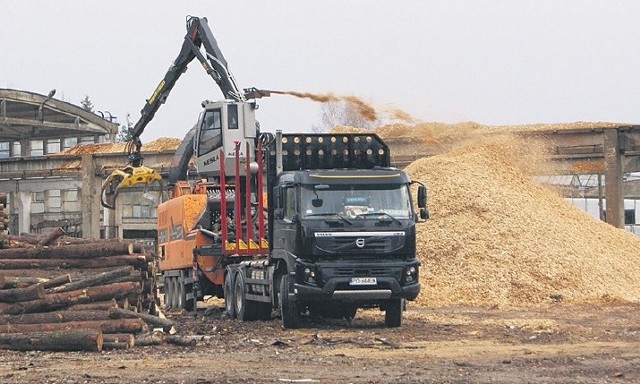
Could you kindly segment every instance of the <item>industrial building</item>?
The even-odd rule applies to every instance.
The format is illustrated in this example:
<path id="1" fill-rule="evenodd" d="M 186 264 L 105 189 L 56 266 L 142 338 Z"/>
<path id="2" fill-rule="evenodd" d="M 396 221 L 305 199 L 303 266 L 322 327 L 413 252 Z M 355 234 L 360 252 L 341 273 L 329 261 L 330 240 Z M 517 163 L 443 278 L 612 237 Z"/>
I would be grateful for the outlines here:
<path id="1" fill-rule="evenodd" d="M 56 98 L 53 91 L 46 95 L 21 90 L 0 89 L 0 200 L 9 216 L 8 231 L 12 233 L 44 233 L 61 226 L 71 236 L 94 238 L 124 238 L 155 239 L 155 201 L 144 198 L 138 189 L 121 193 L 116 210 L 105 209 L 100 204 L 100 193 L 102 182 L 113 170 L 127 163 L 127 155 L 123 152 L 87 151 L 83 153 L 69 151 L 78 144 L 97 144 L 114 142 L 119 126 L 108 111 L 97 114 Z M 530 138 L 548 140 L 552 149 L 551 159 L 558 164 L 558 174 L 540 176 L 538 181 L 562 187 L 565 197 L 581 209 L 618 227 L 624 227 L 635 233 L 640 216 L 640 208 L 636 174 L 640 171 L 638 146 L 640 142 L 640 126 L 627 125 L 600 127 L 596 124 L 587 129 L 559 130 L 549 129 L 526 133 Z M 428 148 L 408 138 L 385 138 L 391 149 L 393 163 L 400 167 L 417 158 L 437 154 L 442 148 Z M 144 147 L 145 165 L 156 170 L 166 178 L 176 147 L 146 152 Z M 615 180 L 608 183 L 603 180 Z"/>

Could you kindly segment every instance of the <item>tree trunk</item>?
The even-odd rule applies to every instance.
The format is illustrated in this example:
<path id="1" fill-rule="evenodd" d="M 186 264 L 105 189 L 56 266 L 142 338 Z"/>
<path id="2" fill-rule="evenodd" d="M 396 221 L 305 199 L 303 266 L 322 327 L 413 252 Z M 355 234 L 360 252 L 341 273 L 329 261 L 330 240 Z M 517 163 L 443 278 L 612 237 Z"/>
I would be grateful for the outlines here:
<path id="1" fill-rule="evenodd" d="M 125 267 L 119 268 L 108 272 L 104 272 L 87 278 L 53 288 L 47 291 L 50 293 L 57 293 L 66 292 L 103 284 L 117 279 L 123 276 L 129 276 L 134 269 L 130 265 Z"/>
<path id="2" fill-rule="evenodd" d="M 134 254 L 134 246 L 130 243 L 123 243 L 115 241 L 102 244 L 79 244 L 32 248 L 24 248 L 0 249 L 0 259 L 89 259 L 113 256 L 122 255 L 130 255 Z"/>
<path id="3" fill-rule="evenodd" d="M 71 258 L 65 259 L 51 259 L 47 258 L 43 259 L 4 259 L 0 258 L 0 269 L 52 269 L 56 268 L 69 269 L 85 269 L 126 266 L 129 265 L 142 269 L 147 267 L 147 263 L 144 255 L 116 255 L 116 256 L 92 258 L 92 259 Z"/>
<path id="4" fill-rule="evenodd" d="M 10 324 L 0 325 L 0 334 L 5 333 L 23 333 L 41 331 L 78 330 L 83 329 L 95 329 L 100 330 L 104 333 L 138 333 L 142 332 L 146 329 L 146 325 L 142 319 L 108 319 L 106 320 L 72 321 L 73 322 L 55 323 L 21 324 Z"/>
<path id="5" fill-rule="evenodd" d="M 150 325 L 156 328 L 162 328 L 166 333 L 174 326 L 174 322 L 170 320 L 147 314 L 135 312 L 134 311 L 118 308 L 111 308 L 109 311 L 109 316 L 112 318 L 138 318 L 143 320 Z"/>
<path id="6" fill-rule="evenodd" d="M 47 246 L 51 244 L 60 237 L 65 234 L 65 231 L 60 227 L 58 227 L 45 236 L 39 241 L 37 245 L 40 246 Z"/>
<path id="7" fill-rule="evenodd" d="M 0 334 L 0 349 L 8 349 L 24 351 L 38 350 L 43 351 L 102 351 L 103 337 L 101 330 L 89 329 L 73 329 L 71 330 L 64 330 L 45 332 L 16 333 L 12 334 Z"/>
<path id="8" fill-rule="evenodd" d="M 25 288 L 21 288 L 7 289 L 0 290 L 0 302 L 9 303 L 13 303 L 17 302 L 35 300 L 44 298 L 46 293 L 42 285 L 43 284 L 36 284 Z"/>

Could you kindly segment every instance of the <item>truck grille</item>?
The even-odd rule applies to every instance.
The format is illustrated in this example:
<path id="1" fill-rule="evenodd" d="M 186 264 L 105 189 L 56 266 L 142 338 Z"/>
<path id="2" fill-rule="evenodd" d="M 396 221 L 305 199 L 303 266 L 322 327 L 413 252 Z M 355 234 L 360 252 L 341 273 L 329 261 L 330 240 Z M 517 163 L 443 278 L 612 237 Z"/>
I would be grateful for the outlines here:
<path id="1" fill-rule="evenodd" d="M 315 240 L 317 247 L 325 252 L 338 254 L 387 253 L 400 249 L 404 244 L 404 232 L 384 232 L 380 233 L 372 232 L 335 232 L 333 233 L 316 233 Z"/>

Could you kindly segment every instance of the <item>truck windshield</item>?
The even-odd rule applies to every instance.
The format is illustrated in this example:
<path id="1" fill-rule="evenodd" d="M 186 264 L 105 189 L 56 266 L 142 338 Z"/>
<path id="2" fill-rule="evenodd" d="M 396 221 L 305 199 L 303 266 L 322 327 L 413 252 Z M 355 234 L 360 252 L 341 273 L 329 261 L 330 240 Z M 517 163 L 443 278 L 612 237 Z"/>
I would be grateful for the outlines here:
<path id="1" fill-rule="evenodd" d="M 408 189 L 406 185 L 399 185 L 361 185 L 357 186 L 347 185 L 330 185 L 317 189 L 312 185 L 302 185 L 301 192 L 301 212 L 304 217 L 325 217 L 332 214 L 354 218 L 376 218 L 373 214 L 377 213 L 395 218 L 411 218 L 412 214 Z"/>

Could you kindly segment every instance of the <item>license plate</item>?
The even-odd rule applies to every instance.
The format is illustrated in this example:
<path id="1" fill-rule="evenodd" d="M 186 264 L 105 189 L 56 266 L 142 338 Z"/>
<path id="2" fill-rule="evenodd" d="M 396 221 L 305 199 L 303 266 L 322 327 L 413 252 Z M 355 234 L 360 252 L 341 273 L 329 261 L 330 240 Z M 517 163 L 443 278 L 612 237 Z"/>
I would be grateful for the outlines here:
<path id="1" fill-rule="evenodd" d="M 377 283 L 377 278 L 375 277 L 352 277 L 349 284 L 352 285 L 376 285 Z"/>

